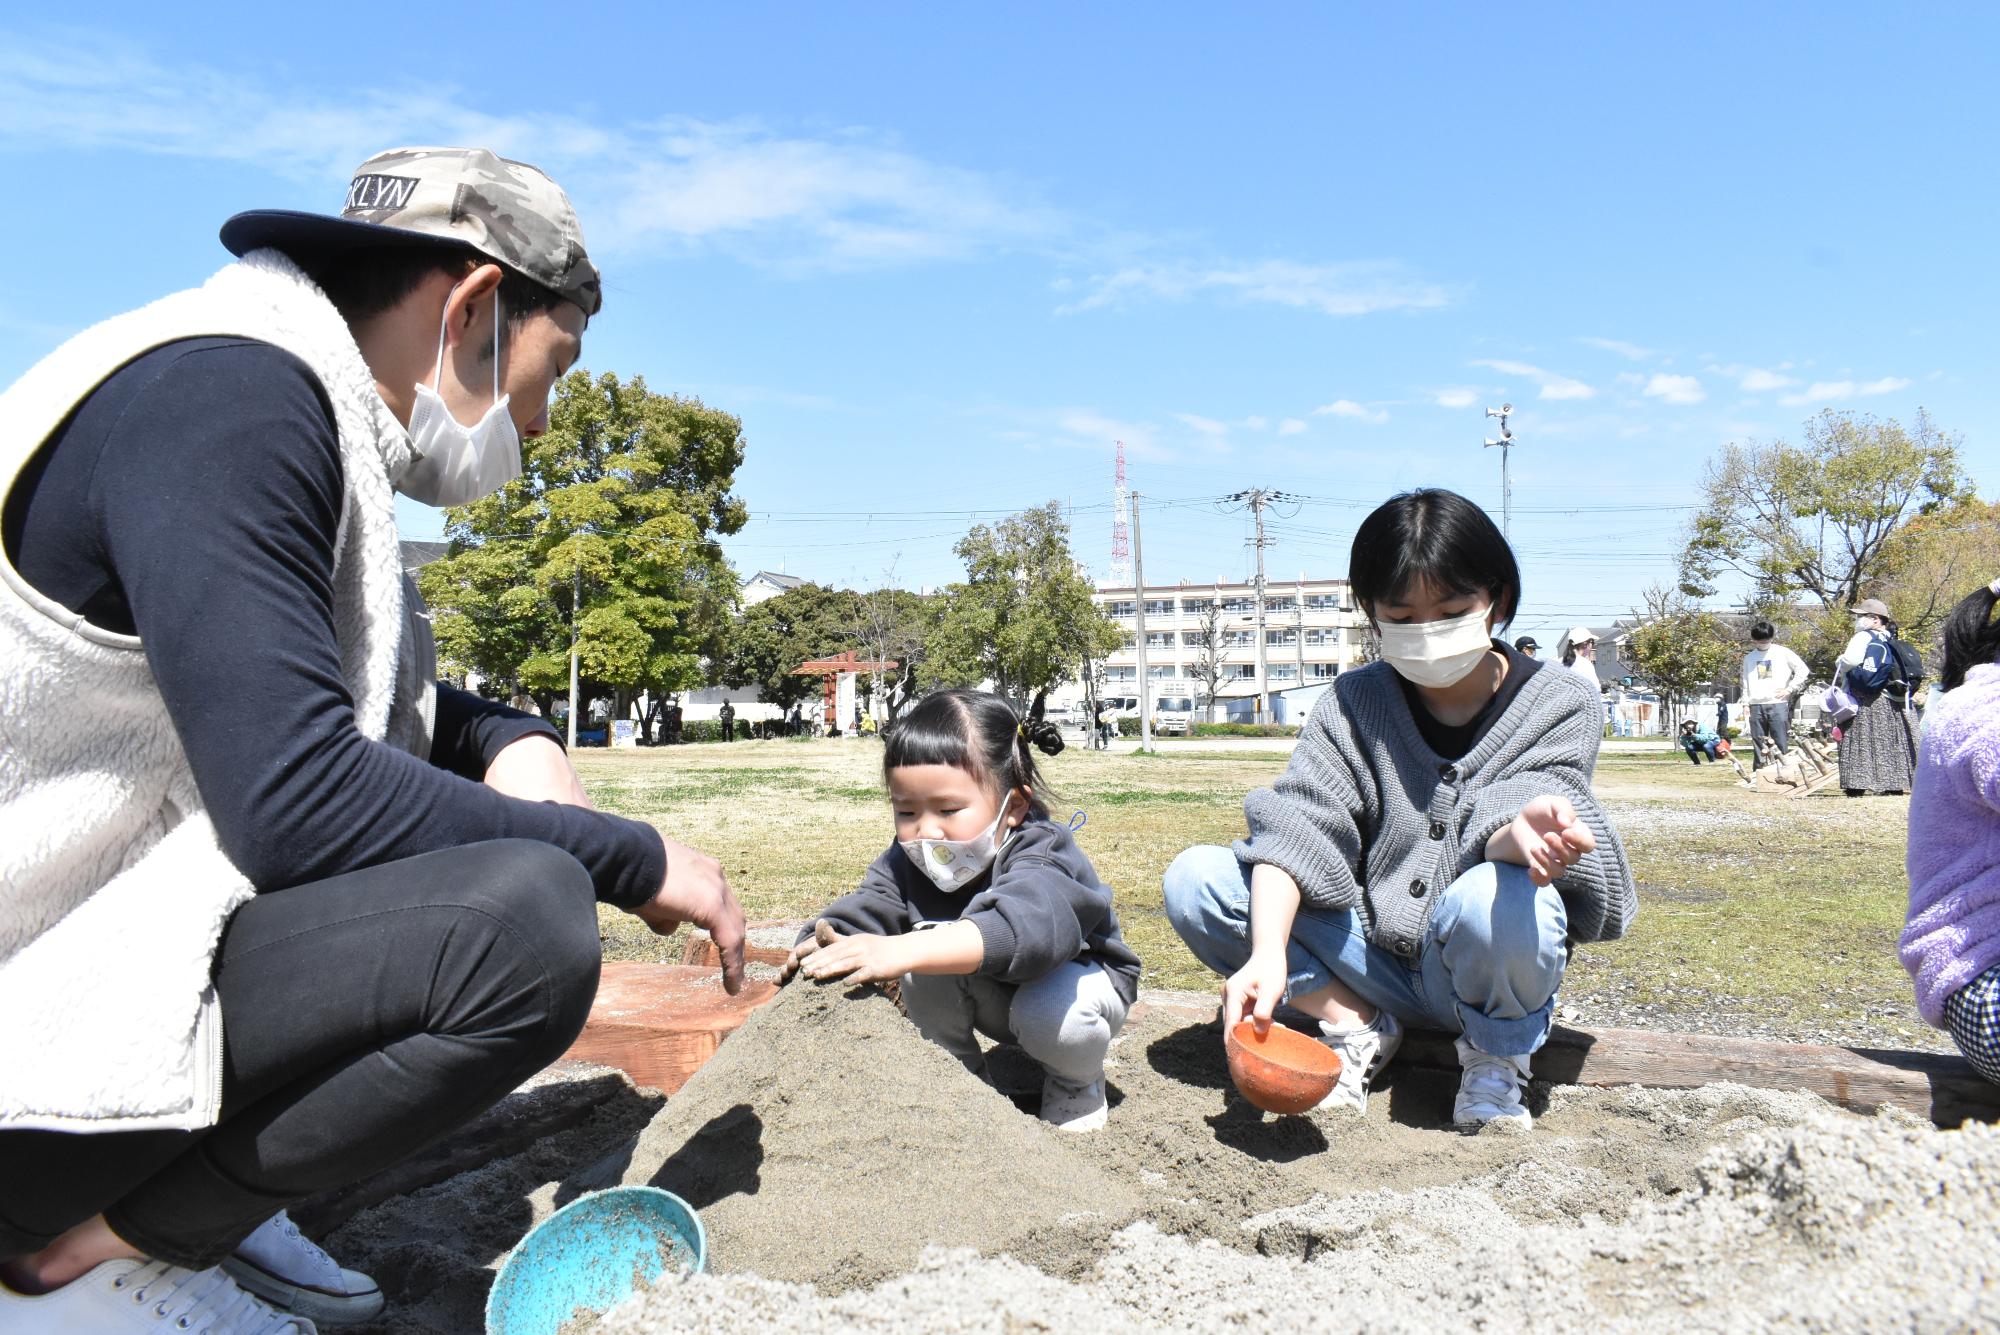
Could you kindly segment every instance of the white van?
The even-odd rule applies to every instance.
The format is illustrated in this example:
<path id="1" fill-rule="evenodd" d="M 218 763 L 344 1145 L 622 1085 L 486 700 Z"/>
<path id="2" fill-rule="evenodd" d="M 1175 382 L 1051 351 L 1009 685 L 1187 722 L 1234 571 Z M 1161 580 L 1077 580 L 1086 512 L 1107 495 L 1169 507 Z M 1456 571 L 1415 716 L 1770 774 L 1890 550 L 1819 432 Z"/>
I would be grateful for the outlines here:
<path id="1" fill-rule="evenodd" d="M 1190 734 L 1194 708 L 1192 696 L 1185 686 L 1166 685 L 1156 689 L 1151 729 L 1157 736 L 1186 736 Z"/>

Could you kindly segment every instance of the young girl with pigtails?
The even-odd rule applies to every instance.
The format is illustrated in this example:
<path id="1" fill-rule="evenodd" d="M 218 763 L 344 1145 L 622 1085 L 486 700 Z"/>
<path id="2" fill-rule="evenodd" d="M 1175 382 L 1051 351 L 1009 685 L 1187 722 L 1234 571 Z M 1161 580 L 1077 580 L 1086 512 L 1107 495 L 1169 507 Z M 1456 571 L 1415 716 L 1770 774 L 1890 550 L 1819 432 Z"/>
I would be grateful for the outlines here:
<path id="1" fill-rule="evenodd" d="M 1018 1045 L 1044 1072 L 1041 1118 L 1065 1132 L 1090 1132 L 1107 1124 L 1104 1057 L 1136 997 L 1140 962 L 1121 936 L 1110 893 L 1065 826 L 1052 820 L 1032 751 L 1053 755 L 1064 747 L 1060 731 L 1037 714 L 1024 719 L 1001 696 L 967 689 L 929 694 L 886 735 L 884 773 L 894 815 L 895 840 L 867 870 L 857 890 L 827 906 L 801 936 L 783 970 L 820 980 L 899 981 L 905 1008 L 920 1032 L 984 1078 L 984 1059 L 975 1034 Z"/>

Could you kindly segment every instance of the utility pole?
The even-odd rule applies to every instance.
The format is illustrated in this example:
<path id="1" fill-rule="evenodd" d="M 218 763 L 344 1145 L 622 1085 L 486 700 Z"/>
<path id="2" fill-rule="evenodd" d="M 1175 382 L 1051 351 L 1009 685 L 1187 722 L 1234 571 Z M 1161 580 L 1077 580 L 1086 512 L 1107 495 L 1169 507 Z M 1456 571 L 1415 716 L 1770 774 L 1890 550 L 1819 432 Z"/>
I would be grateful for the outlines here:
<path id="1" fill-rule="evenodd" d="M 1145 596 L 1139 515 L 1140 493 L 1130 492 L 1129 508 L 1132 564 L 1135 583 L 1135 624 L 1140 722 L 1141 750 L 1147 752 L 1153 750 L 1150 720 L 1150 683 L 1148 666 L 1145 619 Z"/>
<path id="2" fill-rule="evenodd" d="M 1297 682 L 1301 688 L 1305 686 L 1306 682 L 1304 669 L 1305 663 L 1303 651 L 1304 647 L 1303 612 L 1303 582 L 1296 586 L 1294 601 L 1295 644 Z"/>
<path id="3" fill-rule="evenodd" d="M 569 669 L 569 708 L 567 722 L 567 748 L 573 757 L 577 744 L 577 725 L 579 682 L 578 621 L 580 613 L 580 566 L 573 570 L 572 606 Z"/>
<path id="4" fill-rule="evenodd" d="M 1496 440 L 1489 439 L 1484 442 L 1485 447 L 1499 447 L 1502 451 L 1503 497 L 1503 536 L 1511 540 L 1511 484 L 1508 464 L 1510 451 L 1514 444 L 1513 435 L 1508 425 L 1508 419 L 1512 409 L 1511 403 L 1504 403 L 1499 410 L 1489 409 L 1485 410 L 1486 417 L 1500 419 L 1500 438 Z"/>

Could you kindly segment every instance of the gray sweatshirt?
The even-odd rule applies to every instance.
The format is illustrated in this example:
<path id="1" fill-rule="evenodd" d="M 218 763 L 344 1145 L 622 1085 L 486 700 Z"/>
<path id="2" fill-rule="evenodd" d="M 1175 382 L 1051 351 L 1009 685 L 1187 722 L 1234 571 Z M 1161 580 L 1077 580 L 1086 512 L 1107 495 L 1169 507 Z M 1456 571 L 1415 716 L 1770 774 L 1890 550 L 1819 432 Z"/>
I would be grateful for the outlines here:
<path id="1" fill-rule="evenodd" d="M 941 891 L 893 842 L 867 870 L 858 889 L 827 906 L 819 915 L 843 931 L 897 936 L 939 922 L 966 920 L 979 930 L 985 950 L 978 974 L 1014 984 L 1033 982 L 1072 960 L 1089 960 L 1103 967 L 1128 1006 L 1136 999 L 1140 960 L 1121 937 L 1111 894 L 1066 828 L 1039 814 L 1028 819 L 1011 834 L 985 877 L 956 892 Z"/>
<path id="2" fill-rule="evenodd" d="M 1622 845 L 1590 787 L 1602 729 L 1602 703 L 1576 673 L 1535 672 L 1485 735 L 1460 760 L 1446 760 L 1426 746 L 1389 664 L 1377 663 L 1340 676 L 1312 712 L 1286 771 L 1272 788 L 1255 790 L 1244 800 L 1249 836 L 1234 846 L 1241 861 L 1276 865 L 1295 879 L 1308 906 L 1359 910 L 1369 941 L 1408 959 L 1415 959 L 1437 897 L 1457 877 L 1485 860 L 1485 842 L 1538 796 L 1566 797 L 1597 838 L 1597 847 L 1555 883 L 1567 911 L 1571 941 L 1612 940 L 1624 934 L 1637 912 L 1636 892 Z"/>

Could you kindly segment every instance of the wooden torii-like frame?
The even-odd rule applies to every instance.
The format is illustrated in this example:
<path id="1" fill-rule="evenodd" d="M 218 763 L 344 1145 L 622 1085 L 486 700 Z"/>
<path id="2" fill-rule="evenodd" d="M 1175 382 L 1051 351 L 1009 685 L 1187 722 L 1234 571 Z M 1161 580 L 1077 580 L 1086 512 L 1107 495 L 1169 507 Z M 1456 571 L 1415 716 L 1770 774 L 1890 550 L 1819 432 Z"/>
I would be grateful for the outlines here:
<path id="1" fill-rule="evenodd" d="M 847 673 L 893 671 L 901 665 L 896 661 L 862 661 L 854 650 L 826 658 L 810 660 L 793 669 L 791 675 L 817 675 L 823 678 L 823 704 L 825 724 L 830 731 L 838 727 L 837 710 L 837 682 L 840 675 Z"/>

